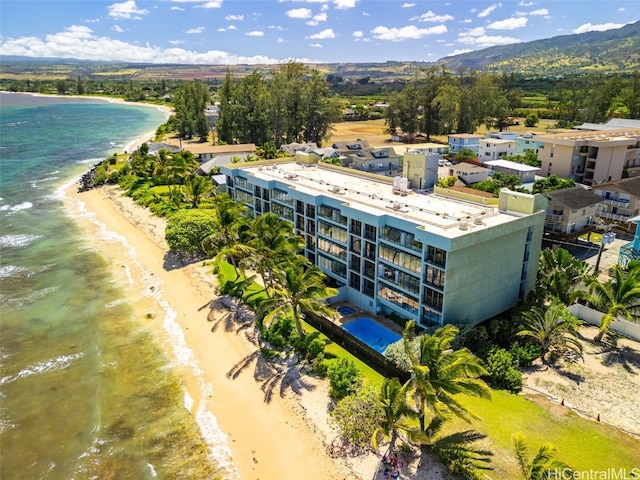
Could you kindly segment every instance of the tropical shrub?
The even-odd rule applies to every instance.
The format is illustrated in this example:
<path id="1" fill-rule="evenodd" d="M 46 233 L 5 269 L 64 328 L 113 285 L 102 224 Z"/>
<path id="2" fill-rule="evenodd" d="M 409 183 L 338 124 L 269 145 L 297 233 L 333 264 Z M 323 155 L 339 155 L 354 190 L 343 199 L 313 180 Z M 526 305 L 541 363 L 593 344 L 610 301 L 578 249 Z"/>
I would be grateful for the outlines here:
<path id="1" fill-rule="evenodd" d="M 362 384 L 362 377 L 354 361 L 348 358 L 341 358 L 329 367 L 327 373 L 330 386 L 329 394 L 334 400 L 339 400 L 347 396 L 356 393 Z"/>
<path id="2" fill-rule="evenodd" d="M 501 348 L 494 348 L 487 356 L 485 360 L 486 368 L 489 373 L 487 380 L 490 385 L 494 388 L 508 391 L 512 393 L 517 393 L 521 391 L 522 387 L 522 375 L 517 368 L 517 363 L 510 352 Z"/>
<path id="3" fill-rule="evenodd" d="M 337 402 L 335 408 L 332 410 L 330 420 L 339 430 L 343 438 L 352 444 L 362 448 L 366 448 L 370 445 L 371 439 L 380 419 L 383 414 L 381 405 L 378 399 L 378 393 L 375 389 L 365 386 L 354 393 L 343 398 Z"/>
<path id="4" fill-rule="evenodd" d="M 204 239 L 216 232 L 216 225 L 215 216 L 211 210 L 201 210 L 193 209 L 191 210 L 180 210 L 169 217 L 166 227 L 165 234 L 165 238 L 170 249 L 192 254 L 201 254 L 205 253 L 202 243 Z"/>

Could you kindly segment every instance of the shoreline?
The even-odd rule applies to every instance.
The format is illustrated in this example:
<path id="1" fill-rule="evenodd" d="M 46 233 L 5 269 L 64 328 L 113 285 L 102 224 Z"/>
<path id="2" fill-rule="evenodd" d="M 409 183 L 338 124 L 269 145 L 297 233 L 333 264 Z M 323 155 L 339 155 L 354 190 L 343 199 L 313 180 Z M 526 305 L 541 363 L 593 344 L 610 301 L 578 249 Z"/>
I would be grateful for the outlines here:
<path id="1" fill-rule="evenodd" d="M 376 455 L 353 459 L 356 464 L 331 456 L 327 450 L 326 432 L 321 431 L 313 417 L 320 416 L 326 424 L 328 397 L 323 382 L 307 377 L 293 385 L 282 384 L 283 374 L 260 359 L 257 347 L 248 338 L 252 326 L 229 322 L 229 313 L 215 297 L 215 279 L 208 268 L 198 264 L 182 266 L 169 264 L 164 236 L 164 219 L 154 216 L 127 197 L 121 197 L 118 187 L 105 187 L 78 194 L 76 180 L 65 187 L 64 200 L 91 247 L 107 258 L 115 275 L 122 276 L 125 270 L 131 288 L 148 299 L 134 304 L 135 320 L 148 325 L 159 343 L 164 343 L 185 389 L 185 406 L 199 426 L 214 460 L 222 470 L 224 478 L 260 478 L 351 479 L 369 479 L 377 467 Z M 124 243 L 128 248 L 114 248 L 114 242 Z M 264 400 L 271 387 L 270 401 Z M 151 320 L 146 319 L 151 309 L 153 314 Z M 301 389 L 301 393 L 294 393 L 292 388 Z"/>

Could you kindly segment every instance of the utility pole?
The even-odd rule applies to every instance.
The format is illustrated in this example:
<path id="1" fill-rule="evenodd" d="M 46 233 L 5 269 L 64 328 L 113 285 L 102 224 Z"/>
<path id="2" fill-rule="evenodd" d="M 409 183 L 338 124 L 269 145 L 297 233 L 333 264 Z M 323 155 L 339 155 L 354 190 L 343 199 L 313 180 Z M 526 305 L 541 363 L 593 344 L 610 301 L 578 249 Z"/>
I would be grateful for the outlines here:
<path id="1" fill-rule="evenodd" d="M 603 233 L 601 239 L 600 246 L 597 258 L 595 265 L 595 274 L 599 273 L 599 266 L 602 254 L 606 244 L 610 244 L 614 241 L 616 237 L 616 233 L 610 231 L 606 231 L 608 232 Z"/>

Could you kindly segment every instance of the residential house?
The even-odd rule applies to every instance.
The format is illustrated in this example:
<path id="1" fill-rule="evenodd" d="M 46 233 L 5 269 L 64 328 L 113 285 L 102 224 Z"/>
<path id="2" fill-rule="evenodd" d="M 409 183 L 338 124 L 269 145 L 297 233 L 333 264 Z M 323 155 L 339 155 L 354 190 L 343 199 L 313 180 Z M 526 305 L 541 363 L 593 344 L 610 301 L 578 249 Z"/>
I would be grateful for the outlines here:
<path id="1" fill-rule="evenodd" d="M 448 136 L 449 154 L 455 155 L 464 149 L 468 149 L 473 150 L 477 155 L 479 151 L 479 142 L 482 138 L 482 135 L 468 134 L 450 134 Z"/>
<path id="2" fill-rule="evenodd" d="M 288 144 L 283 144 L 280 146 L 280 150 L 286 153 L 291 156 L 295 156 L 296 153 L 300 151 L 302 152 L 306 152 L 319 148 L 315 142 L 309 143 L 303 143 L 293 142 Z"/>
<path id="3" fill-rule="evenodd" d="M 508 175 L 515 175 L 519 177 L 522 183 L 526 183 L 535 181 L 535 176 L 541 172 L 541 168 L 502 159 L 497 160 L 484 161 L 484 165 L 489 167 L 493 170 L 502 172 Z"/>
<path id="4" fill-rule="evenodd" d="M 574 234 L 577 235 L 589 228 L 595 226 L 596 211 L 602 200 L 601 197 L 591 191 L 580 186 L 560 189 L 541 193 L 548 201 L 545 225 L 545 231 L 551 233 L 565 236 Z"/>
<path id="5" fill-rule="evenodd" d="M 508 156 L 513 156 L 516 154 L 517 146 L 517 140 L 510 140 L 494 138 L 486 138 L 479 140 L 478 160 L 481 162 L 485 162 L 488 160 L 496 160 Z"/>
<path id="6" fill-rule="evenodd" d="M 228 195 L 247 206 L 251 215 L 271 212 L 292 223 L 295 232 L 306 239 L 305 256 L 326 274 L 328 284 L 339 289 L 334 301 L 347 301 L 372 314 L 393 314 L 425 326 L 454 322 L 478 323 L 506 311 L 524 299 L 535 284 L 546 206 L 545 197 L 503 190 L 499 199 L 484 198 L 436 188 L 437 193 L 421 194 L 409 191 L 403 196 L 396 194 L 392 178 L 369 175 L 351 169 L 325 164 L 305 165 L 282 159 L 224 166 Z M 478 198 L 477 203 L 464 198 Z"/>
<path id="7" fill-rule="evenodd" d="M 544 147 L 538 151 L 538 156 L 541 162 L 542 174 L 546 176 L 554 174 L 562 178 L 569 178 L 586 185 L 595 185 L 602 182 L 609 182 L 622 179 L 625 168 L 630 176 L 640 174 L 640 128 L 632 129 L 597 131 L 580 131 L 551 134 L 538 136 L 537 140 L 544 143 Z"/>
<path id="8" fill-rule="evenodd" d="M 358 150 L 346 157 L 350 158 L 349 166 L 354 169 L 376 174 L 394 177 L 400 175 L 402 171 L 402 167 L 400 164 L 399 157 L 391 147 L 376 147 L 374 148 L 368 147 Z"/>
<path id="9" fill-rule="evenodd" d="M 488 168 L 475 164 L 464 162 L 460 162 L 449 167 L 449 176 L 456 176 L 466 184 L 471 184 L 480 182 L 488 179 L 490 171 Z"/>
<path id="10" fill-rule="evenodd" d="M 344 141 L 336 142 L 331 146 L 342 156 L 348 157 L 351 154 L 363 149 L 369 147 L 368 141 L 358 139 L 354 141 Z"/>
<path id="11" fill-rule="evenodd" d="M 254 154 L 256 150 L 256 144 L 240 144 L 218 145 L 212 145 L 208 143 L 183 142 L 182 149 L 192 152 L 199 163 L 204 163 L 220 155 L 231 154 L 231 155 Z"/>
<path id="12" fill-rule="evenodd" d="M 517 141 L 516 151 L 515 155 L 524 155 L 525 152 L 532 151 L 538 154 L 538 149 L 542 147 L 543 143 L 536 140 L 534 134 L 530 133 L 521 135 L 513 132 L 493 132 L 487 133 L 486 137 L 489 138 Z"/>
<path id="13" fill-rule="evenodd" d="M 633 177 L 616 181 L 599 184 L 593 187 L 594 193 L 601 197 L 602 201 L 597 212 L 598 217 L 617 224 L 622 228 L 631 231 L 633 227 L 630 220 L 640 214 L 640 177 Z"/>

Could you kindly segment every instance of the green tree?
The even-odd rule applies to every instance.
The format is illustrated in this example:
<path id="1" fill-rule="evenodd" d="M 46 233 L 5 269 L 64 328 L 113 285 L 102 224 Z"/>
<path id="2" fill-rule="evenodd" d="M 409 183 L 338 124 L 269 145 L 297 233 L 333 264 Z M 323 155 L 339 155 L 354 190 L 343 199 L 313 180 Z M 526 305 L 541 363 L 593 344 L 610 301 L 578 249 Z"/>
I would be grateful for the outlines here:
<path id="1" fill-rule="evenodd" d="M 604 313 L 600 321 L 599 332 L 593 340 L 600 342 L 614 320 L 619 318 L 633 322 L 640 320 L 640 269 L 634 269 L 626 272 L 618 265 L 614 265 L 613 270 L 613 277 L 602 283 L 596 276 L 587 282 L 588 286 L 594 290 L 590 301 L 597 309 Z"/>
<path id="2" fill-rule="evenodd" d="M 210 179 L 207 177 L 193 175 L 188 177 L 184 183 L 184 196 L 185 200 L 191 203 L 192 208 L 198 208 L 203 197 L 209 194 L 214 189 Z"/>
<path id="3" fill-rule="evenodd" d="M 524 122 L 526 127 L 535 127 L 539 121 L 538 115 L 536 113 L 532 112 L 527 115 Z"/>
<path id="4" fill-rule="evenodd" d="M 621 93 L 622 102 L 626 106 L 628 113 L 628 118 L 635 119 L 640 119 L 640 72 L 636 71 L 635 70 L 624 86 Z"/>
<path id="5" fill-rule="evenodd" d="M 389 379 L 385 377 L 378 398 L 382 413 L 377 420 L 377 425 L 371 438 L 374 450 L 378 450 L 379 442 L 384 439 L 389 441 L 388 451 L 389 455 L 395 451 L 395 444 L 399 436 L 403 434 L 408 440 L 419 441 L 425 438 L 421 432 L 415 425 L 414 420 L 416 416 L 416 412 L 412 410 L 407 402 L 409 383 L 401 384 L 397 378 Z"/>
<path id="6" fill-rule="evenodd" d="M 437 93 L 432 102 L 437 108 L 439 113 L 441 125 L 440 133 L 445 134 L 455 132 L 457 128 L 457 124 L 460 114 L 460 100 L 461 96 L 459 87 L 451 83 L 445 83 L 439 87 Z"/>
<path id="7" fill-rule="evenodd" d="M 219 194 L 214 197 L 214 207 L 216 231 L 203 240 L 203 246 L 207 252 L 213 256 L 216 256 L 225 251 L 230 254 L 228 257 L 238 274 L 239 258 L 231 253 L 231 249 L 238 245 L 241 232 L 247 223 L 247 219 L 244 215 L 246 208 L 245 206 L 232 200 L 226 193 Z"/>
<path id="8" fill-rule="evenodd" d="M 234 85 L 230 69 L 227 69 L 226 75 L 218 92 L 220 101 L 219 116 L 216 126 L 216 130 L 218 135 L 219 140 L 228 143 L 235 143 L 236 133 L 236 128 L 233 104 L 235 100 Z"/>
<path id="9" fill-rule="evenodd" d="M 431 335 L 419 335 L 417 353 L 411 346 L 411 341 L 414 337 L 415 321 L 410 321 L 406 324 L 403 336 L 407 354 L 410 360 L 412 376 L 408 390 L 408 398 L 410 403 L 419 413 L 420 424 L 423 432 L 426 424 L 425 418 L 428 412 L 437 417 L 446 419 L 454 415 L 466 420 L 475 415 L 470 412 L 454 396 L 459 393 L 490 399 L 490 389 L 478 378 L 488 373 L 479 359 L 467 349 L 452 350 L 451 344 L 459 332 L 458 328 L 450 324 L 440 328 Z"/>
<path id="10" fill-rule="evenodd" d="M 437 186 L 443 188 L 448 188 L 454 186 L 458 179 L 457 175 L 453 175 L 443 178 L 441 178 L 438 182 Z"/>
<path id="11" fill-rule="evenodd" d="M 562 351 L 570 349 L 582 356 L 582 344 L 579 342 L 577 329 L 578 321 L 562 304 L 555 302 L 545 308 L 532 307 L 530 311 L 526 311 L 522 314 L 525 320 L 524 325 L 524 329 L 518 332 L 518 335 L 527 337 L 540 346 L 540 358 L 543 363 L 547 363 L 547 354 L 552 351 Z"/>
<path id="12" fill-rule="evenodd" d="M 276 281 L 270 293 L 271 297 L 266 301 L 263 307 L 268 312 L 264 318 L 264 322 L 267 326 L 273 321 L 284 316 L 293 317 L 299 337 L 304 337 L 301 321 L 304 314 L 308 313 L 332 317 L 336 312 L 325 304 L 325 300 L 338 294 L 338 289 L 325 286 L 326 275 L 316 266 L 308 266 L 308 261 L 303 257 L 298 255 L 289 263 L 285 265 L 278 271 L 273 272 Z"/>
<path id="13" fill-rule="evenodd" d="M 165 233 L 165 238 L 170 249 L 190 254 L 203 254 L 207 251 L 203 246 L 203 241 L 216 232 L 217 224 L 213 211 L 209 210 L 178 210 L 168 218 Z"/>
<path id="14" fill-rule="evenodd" d="M 553 445 L 548 443 L 541 445 L 533 458 L 530 458 L 528 450 L 523 434 L 519 432 L 513 435 L 512 440 L 516 458 L 523 480 L 549 480 L 566 476 L 570 479 L 573 471 L 568 465 L 554 458 L 556 454 L 556 449 Z"/>
<path id="15" fill-rule="evenodd" d="M 586 282 L 595 275 L 593 269 L 585 262 L 574 257 L 571 253 L 564 249 L 543 249 L 540 254 L 536 285 L 536 290 L 539 296 L 546 300 L 556 300 L 566 306 L 573 304 L 578 300 L 585 299 L 589 297 L 586 287 Z"/>
<path id="16" fill-rule="evenodd" d="M 355 393 L 347 396 L 338 401 L 331 413 L 330 419 L 333 424 L 337 426 L 343 437 L 353 444 L 363 448 L 369 447 L 375 431 L 382 416 L 382 408 L 379 401 L 379 393 L 374 389 L 366 384 Z"/>
<path id="17" fill-rule="evenodd" d="M 477 158 L 478 154 L 473 150 L 468 148 L 464 148 L 458 152 L 455 157 L 456 162 L 457 161 L 462 161 Z"/>
<path id="18" fill-rule="evenodd" d="M 353 360 L 349 358 L 340 358 L 330 365 L 327 372 L 330 387 L 329 392 L 330 397 L 335 400 L 339 400 L 349 395 L 354 395 L 360 388 L 362 384 L 362 375 Z"/>
<path id="19" fill-rule="evenodd" d="M 178 132 L 181 138 L 190 138 L 198 136 L 201 141 L 206 141 L 209 133 L 205 115 L 205 109 L 210 99 L 207 85 L 199 81 L 188 81 L 179 87 L 174 93 L 174 102 L 175 120 L 178 128 Z"/>
<path id="20" fill-rule="evenodd" d="M 571 179 L 563 179 L 558 177 L 554 174 L 552 174 L 547 177 L 542 179 L 535 180 L 532 189 L 532 193 L 540 193 L 564 188 L 568 188 L 572 187 L 576 185 L 575 181 Z"/>

